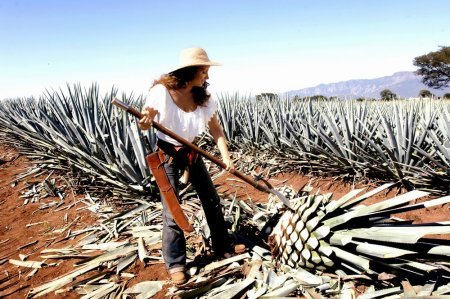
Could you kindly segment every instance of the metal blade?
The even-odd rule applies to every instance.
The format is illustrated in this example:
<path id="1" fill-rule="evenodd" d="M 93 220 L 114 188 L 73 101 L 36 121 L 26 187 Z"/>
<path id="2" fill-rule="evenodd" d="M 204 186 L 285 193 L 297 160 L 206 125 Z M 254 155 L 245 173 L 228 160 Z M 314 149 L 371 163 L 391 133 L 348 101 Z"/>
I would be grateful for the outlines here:
<path id="1" fill-rule="evenodd" d="M 274 189 L 268 189 L 270 192 L 271 193 L 278 197 L 284 205 L 286 205 L 289 209 L 293 210 L 293 208 L 289 200 L 278 191 Z"/>

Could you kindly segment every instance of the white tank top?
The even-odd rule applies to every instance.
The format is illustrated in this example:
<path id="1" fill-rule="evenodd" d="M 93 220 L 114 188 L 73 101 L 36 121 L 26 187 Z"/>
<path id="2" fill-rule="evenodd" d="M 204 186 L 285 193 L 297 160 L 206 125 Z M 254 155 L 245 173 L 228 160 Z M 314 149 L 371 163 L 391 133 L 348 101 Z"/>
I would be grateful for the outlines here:
<path id="1" fill-rule="evenodd" d="M 158 84 L 153 87 L 150 90 L 144 104 L 144 108 L 152 108 L 158 112 L 154 120 L 163 126 L 191 142 L 193 141 L 195 137 L 203 133 L 207 128 L 209 122 L 216 111 L 216 103 L 210 98 L 205 104 L 205 106 L 199 106 L 192 112 L 186 112 L 177 106 L 166 87 L 162 84 Z M 158 131 L 157 130 L 156 136 L 160 139 L 175 145 L 182 145 L 172 138 Z"/>

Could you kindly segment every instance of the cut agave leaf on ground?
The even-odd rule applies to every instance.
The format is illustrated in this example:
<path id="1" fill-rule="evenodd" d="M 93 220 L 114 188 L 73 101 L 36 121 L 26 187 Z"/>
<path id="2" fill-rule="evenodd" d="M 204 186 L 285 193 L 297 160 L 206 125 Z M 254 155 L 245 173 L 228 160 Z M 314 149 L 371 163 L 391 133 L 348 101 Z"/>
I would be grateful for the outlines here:
<path id="1" fill-rule="evenodd" d="M 113 282 L 109 283 L 106 283 L 104 284 L 94 291 L 87 294 L 81 297 L 80 298 L 80 299 L 99 298 L 103 298 L 109 294 L 115 291 L 119 286 L 119 285 Z"/>
<path id="2" fill-rule="evenodd" d="M 58 289 L 70 283 L 77 277 L 94 269 L 98 267 L 97 265 L 89 265 L 82 267 L 73 271 L 54 280 L 38 287 L 31 289 L 29 293 L 30 297 L 37 297 L 42 296 Z"/>
<path id="3" fill-rule="evenodd" d="M 225 277 L 220 277 L 218 278 L 210 278 L 206 280 L 199 283 L 189 283 L 181 289 L 179 290 L 175 290 L 174 297 L 177 298 L 192 298 L 196 296 L 201 295 L 209 291 L 214 288 L 219 287 L 224 284 L 227 280 Z"/>
<path id="4" fill-rule="evenodd" d="M 298 289 L 300 287 L 300 283 L 296 281 L 292 280 L 290 280 L 286 282 L 286 284 L 282 287 L 272 291 L 269 290 L 267 293 L 260 297 L 261 298 L 278 298 L 287 296 L 291 293 Z"/>
<path id="5" fill-rule="evenodd" d="M 247 253 L 245 253 L 240 255 L 239 255 L 228 258 L 221 261 L 214 262 L 207 265 L 204 269 L 204 271 L 210 271 L 223 266 L 230 264 L 234 262 L 243 260 L 244 259 L 248 259 L 252 257 Z"/>
<path id="6" fill-rule="evenodd" d="M 136 261 L 137 255 L 136 253 L 132 253 L 118 260 L 117 265 L 116 273 L 118 274 L 123 270 L 125 269 L 134 262 Z"/>
<path id="7" fill-rule="evenodd" d="M 236 298 L 240 293 L 244 293 L 246 290 L 248 288 L 253 284 L 255 280 L 252 278 L 247 278 L 242 281 L 238 283 L 233 284 L 232 286 L 225 291 L 222 292 L 214 296 L 208 298 L 220 299 L 221 298 Z"/>
<path id="8" fill-rule="evenodd" d="M 117 258 L 125 256 L 132 252 L 136 251 L 138 250 L 136 246 L 126 246 L 126 247 L 115 249 L 111 251 L 99 255 L 87 261 L 83 261 L 78 264 L 83 265 L 97 265 L 97 266 L 105 262 L 117 259 Z"/>
<path id="9" fill-rule="evenodd" d="M 11 259 L 8 261 L 12 264 L 20 267 L 33 268 L 37 269 L 42 268 L 47 266 L 48 265 L 44 262 L 34 261 L 24 261 Z"/>
<path id="10" fill-rule="evenodd" d="M 87 244 L 82 246 L 82 249 L 87 250 L 99 250 L 108 251 L 112 250 L 129 243 L 128 241 L 124 241 L 120 242 L 112 242 L 97 244 Z"/>
<path id="11" fill-rule="evenodd" d="M 138 298 L 147 299 L 145 298 L 150 298 L 157 293 L 162 289 L 165 282 L 161 281 L 142 281 L 144 282 L 140 282 L 129 288 L 124 291 L 124 294 L 129 295 L 135 295 L 137 299 Z"/>

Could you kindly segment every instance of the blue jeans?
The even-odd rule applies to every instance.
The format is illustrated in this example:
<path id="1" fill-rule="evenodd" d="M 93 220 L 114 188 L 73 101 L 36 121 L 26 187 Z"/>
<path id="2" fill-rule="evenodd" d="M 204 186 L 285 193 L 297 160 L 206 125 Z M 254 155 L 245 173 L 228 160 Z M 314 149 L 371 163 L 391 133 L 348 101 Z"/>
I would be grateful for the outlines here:
<path id="1" fill-rule="evenodd" d="M 179 191 L 179 183 L 180 173 L 188 165 L 189 170 L 190 175 L 189 180 L 196 191 L 201 202 L 211 234 L 211 241 L 213 250 L 217 254 L 221 254 L 229 251 L 231 247 L 230 241 L 220 203 L 220 199 L 213 184 L 212 180 L 201 157 L 198 155 L 190 166 L 187 161 L 187 157 L 172 157 L 174 160 L 168 163 L 170 156 L 166 154 L 166 159 L 164 167 L 170 182 L 178 197 Z M 186 263 L 186 242 L 183 231 L 178 227 L 173 218 L 165 203 L 161 198 L 163 206 L 162 214 L 163 222 L 162 243 L 163 257 L 169 273 L 183 270 Z"/>

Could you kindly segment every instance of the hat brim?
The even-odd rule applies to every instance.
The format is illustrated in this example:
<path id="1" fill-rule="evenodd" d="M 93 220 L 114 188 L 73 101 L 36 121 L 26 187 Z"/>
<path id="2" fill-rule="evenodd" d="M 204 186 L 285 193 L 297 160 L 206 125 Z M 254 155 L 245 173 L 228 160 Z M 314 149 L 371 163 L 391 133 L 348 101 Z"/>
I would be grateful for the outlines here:
<path id="1" fill-rule="evenodd" d="M 222 66 L 222 64 L 218 62 L 210 61 L 208 62 L 196 63 L 184 65 L 179 66 L 175 67 L 170 71 L 167 73 L 171 73 L 184 68 L 195 66 Z"/>

